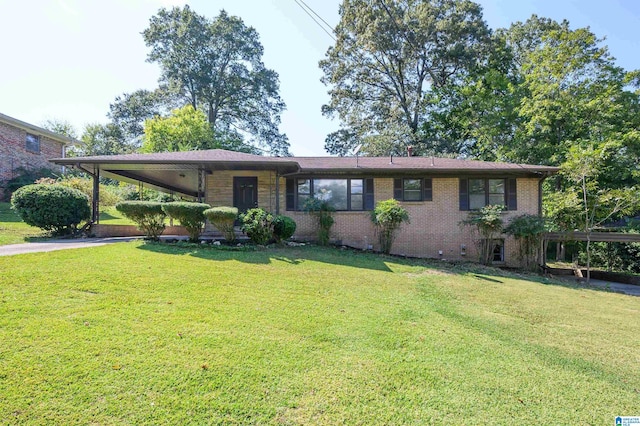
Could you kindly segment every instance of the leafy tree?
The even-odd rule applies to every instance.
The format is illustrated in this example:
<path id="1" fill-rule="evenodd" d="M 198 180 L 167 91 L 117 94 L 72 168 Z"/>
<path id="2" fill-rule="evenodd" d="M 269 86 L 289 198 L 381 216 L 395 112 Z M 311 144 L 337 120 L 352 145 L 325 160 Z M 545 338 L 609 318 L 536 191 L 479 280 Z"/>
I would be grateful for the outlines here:
<path id="1" fill-rule="evenodd" d="M 324 74 L 322 81 L 330 87 L 331 102 L 323 107 L 323 113 L 330 117 L 337 116 L 344 128 L 328 136 L 325 148 L 331 153 L 345 154 L 361 139 L 366 153 L 389 149 L 396 153 L 404 153 L 407 145 L 413 145 L 417 153 L 434 151 L 436 144 L 422 126 L 437 106 L 434 91 L 455 83 L 476 66 L 484 54 L 490 31 L 482 19 L 480 6 L 468 0 L 427 0 L 418 2 L 407 0 L 387 0 L 383 2 L 368 0 L 345 0 L 340 9 L 341 20 L 336 29 L 336 43 L 328 51 L 320 66 Z"/>
<path id="2" fill-rule="evenodd" d="M 284 103 L 280 100 L 278 74 L 265 67 L 262 61 L 263 48 L 256 30 L 246 26 L 240 18 L 231 16 L 223 11 L 214 19 L 209 19 L 194 12 L 187 6 L 161 10 L 151 18 L 149 27 L 143 32 L 145 42 L 150 49 L 148 60 L 159 64 L 162 72 L 161 82 L 166 87 L 182 96 L 196 109 L 205 109 L 210 124 L 216 134 L 232 132 L 230 139 L 249 137 L 251 141 L 265 148 L 273 155 L 288 155 L 288 141 L 285 135 L 279 132 L 280 113 L 284 110 Z"/>
<path id="3" fill-rule="evenodd" d="M 640 200 L 637 187 L 628 187 L 616 189 L 602 188 L 598 176 L 603 170 L 602 165 L 607 163 L 606 158 L 608 154 L 607 146 L 599 146 L 593 143 L 585 143 L 571 146 L 567 160 L 562 167 L 562 173 L 568 181 L 576 185 L 571 188 L 579 193 L 582 203 L 582 211 L 580 215 L 582 226 L 587 238 L 586 246 L 587 283 L 590 280 L 591 255 L 590 257 L 591 236 L 594 228 L 619 215 L 630 214 L 640 208 Z"/>
<path id="4" fill-rule="evenodd" d="M 220 148 L 214 138 L 214 133 L 208 123 L 204 114 L 200 111 L 196 110 L 189 104 L 184 107 L 173 111 L 169 117 L 158 117 L 147 120 L 144 128 L 145 134 L 141 152 L 159 152 L 182 151 Z"/>
<path id="5" fill-rule="evenodd" d="M 524 268 L 532 271 L 536 271 L 539 265 L 544 263 L 545 250 L 543 246 L 544 234 L 547 230 L 546 219 L 537 215 L 525 214 L 513 218 L 504 230 L 505 233 L 514 237 L 518 245 L 518 256 Z"/>
<path id="6" fill-rule="evenodd" d="M 154 91 L 141 89 L 134 92 L 118 96 L 110 106 L 110 111 L 108 115 L 112 123 L 120 129 L 125 139 L 137 148 L 139 144 L 136 143 L 144 133 L 144 122 L 155 117 L 166 115 L 170 110 L 179 106 L 175 98 L 169 91 L 159 88 Z"/>
<path id="7" fill-rule="evenodd" d="M 43 128 L 58 134 L 66 136 L 73 139 L 77 139 L 77 134 L 76 130 L 73 125 L 69 122 L 65 120 L 53 119 L 47 119 L 42 125 Z"/>
<path id="8" fill-rule="evenodd" d="M 122 133 L 121 129 L 111 123 L 107 124 L 95 124 L 86 124 L 81 140 L 84 144 L 69 151 L 69 156 L 88 156 L 109 155 L 122 154 L 131 152 L 131 146 L 127 144 Z"/>

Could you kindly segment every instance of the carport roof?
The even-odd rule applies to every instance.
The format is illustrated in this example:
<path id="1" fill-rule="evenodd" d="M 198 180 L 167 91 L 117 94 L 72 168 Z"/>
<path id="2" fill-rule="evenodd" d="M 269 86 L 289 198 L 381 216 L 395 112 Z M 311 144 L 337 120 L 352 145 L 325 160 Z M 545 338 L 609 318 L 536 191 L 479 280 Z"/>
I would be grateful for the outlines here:
<path id="1" fill-rule="evenodd" d="M 343 175 L 345 174 L 367 176 L 421 174 L 457 176 L 469 175 L 498 175 L 542 177 L 557 173 L 557 167 L 430 157 L 268 157 L 218 149 L 194 151 L 61 158 L 50 160 L 56 164 L 76 167 L 92 173 L 100 171 L 100 175 L 130 182 L 144 182 L 157 189 L 174 191 L 193 196 L 197 194 L 199 173 L 217 170 L 268 170 L 277 172 L 281 175 Z"/>

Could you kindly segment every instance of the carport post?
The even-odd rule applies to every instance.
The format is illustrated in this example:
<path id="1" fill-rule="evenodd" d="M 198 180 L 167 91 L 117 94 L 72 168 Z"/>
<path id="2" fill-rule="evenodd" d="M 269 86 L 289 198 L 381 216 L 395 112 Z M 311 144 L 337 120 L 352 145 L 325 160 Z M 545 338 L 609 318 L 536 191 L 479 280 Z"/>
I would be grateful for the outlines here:
<path id="1" fill-rule="evenodd" d="M 99 221 L 99 178 L 100 176 L 99 167 L 94 167 L 93 180 L 93 187 L 92 210 L 92 222 L 98 225 Z"/>

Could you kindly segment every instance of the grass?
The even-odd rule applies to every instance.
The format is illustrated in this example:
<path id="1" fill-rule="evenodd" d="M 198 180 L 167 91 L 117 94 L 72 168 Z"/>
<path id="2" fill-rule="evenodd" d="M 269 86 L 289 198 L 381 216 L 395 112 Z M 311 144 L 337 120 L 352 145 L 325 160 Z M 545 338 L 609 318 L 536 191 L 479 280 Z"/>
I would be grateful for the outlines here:
<path id="1" fill-rule="evenodd" d="M 9 203 L 0 203 L 0 245 L 18 244 L 26 242 L 39 240 L 48 237 L 48 233 L 38 228 L 30 226 L 23 222 L 19 216 L 12 210 Z M 100 224 L 123 225 L 134 225 L 133 222 L 123 217 L 114 207 L 110 207 L 101 212 L 100 219 Z"/>
<path id="2" fill-rule="evenodd" d="M 44 237 L 47 234 L 38 228 L 30 226 L 24 223 L 16 213 L 10 208 L 10 203 L 0 202 L 0 245 L 18 244 Z"/>
<path id="3" fill-rule="evenodd" d="M 133 242 L 86 249 L 24 255 L 0 258 L 0 379 L 0 424 L 281 424 L 611 424 L 616 415 L 636 415 L 640 406 L 640 304 L 637 298 L 531 280 L 490 269 L 476 269 L 315 247 L 238 251 Z"/>

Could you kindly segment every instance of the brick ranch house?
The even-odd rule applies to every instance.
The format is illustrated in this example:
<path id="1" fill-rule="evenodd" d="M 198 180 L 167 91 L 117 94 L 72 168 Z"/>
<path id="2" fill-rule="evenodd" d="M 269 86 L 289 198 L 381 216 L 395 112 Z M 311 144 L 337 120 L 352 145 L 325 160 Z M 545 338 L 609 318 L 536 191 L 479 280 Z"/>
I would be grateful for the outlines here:
<path id="1" fill-rule="evenodd" d="M 359 248 L 379 248 L 369 212 L 378 201 L 395 198 L 409 211 L 411 223 L 403 226 L 393 246 L 392 253 L 410 256 L 449 259 L 477 259 L 473 238 L 469 229 L 462 228 L 458 223 L 468 217 L 468 211 L 489 204 L 504 204 L 509 209 L 504 214 L 505 221 L 520 214 L 540 214 L 542 181 L 559 170 L 554 167 L 427 157 L 267 157 L 222 150 L 199 151 L 68 158 L 54 159 L 54 163 L 84 170 L 96 178 L 104 176 L 200 200 L 214 206 L 236 206 L 242 211 L 257 206 L 277 214 L 284 214 L 294 219 L 298 225 L 295 238 L 312 239 L 315 235 L 313 219 L 301 209 L 305 200 L 313 196 L 328 200 L 336 209 L 332 237 L 337 243 Z M 517 264 L 515 243 L 506 237 L 503 244 L 496 247 L 495 260 L 511 266 Z M 93 216 L 97 221 L 97 205 Z M 208 224 L 207 231 L 214 231 Z"/>
<path id="2" fill-rule="evenodd" d="M 34 170 L 44 168 L 56 170 L 61 168 L 52 165 L 48 160 L 65 156 L 66 147 L 78 143 L 78 141 L 25 122 L 16 119 L 0 113 L 0 200 L 5 199 L 4 186 L 7 181 L 19 175 L 19 169 Z"/>

